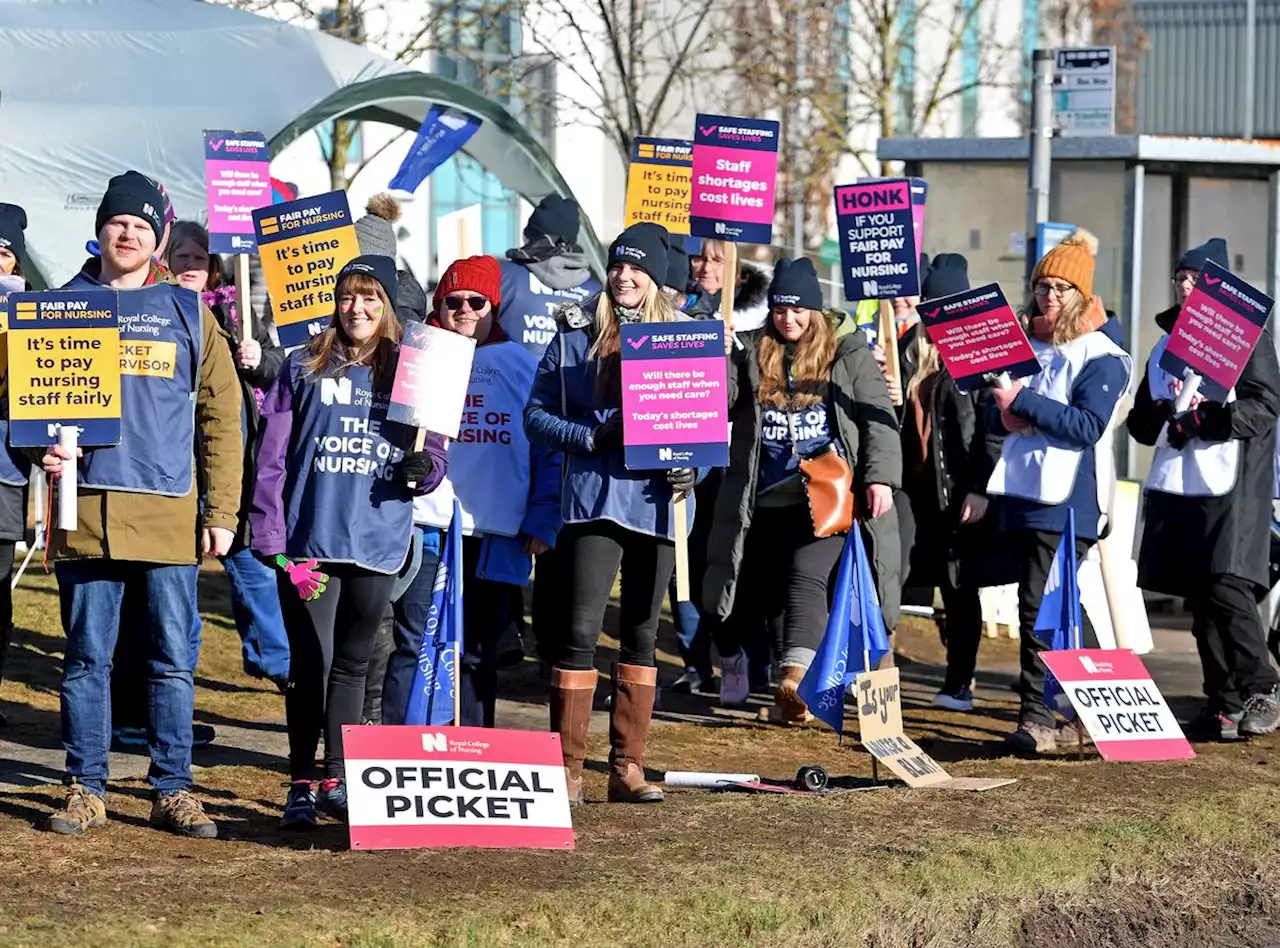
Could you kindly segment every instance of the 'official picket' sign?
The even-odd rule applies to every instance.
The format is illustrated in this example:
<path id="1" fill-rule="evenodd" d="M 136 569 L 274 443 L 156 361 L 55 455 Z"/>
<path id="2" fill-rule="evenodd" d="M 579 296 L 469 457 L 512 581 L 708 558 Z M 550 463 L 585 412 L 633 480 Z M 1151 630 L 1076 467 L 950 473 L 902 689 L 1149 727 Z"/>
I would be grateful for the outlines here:
<path id="1" fill-rule="evenodd" d="M 1041 652 L 1046 665 L 1062 686 L 1076 712 L 1103 757 L 1115 761 L 1150 761 L 1194 758 L 1195 754 L 1163 697 L 1139 657 L 1129 650 L 1063 650 Z"/>
<path id="2" fill-rule="evenodd" d="M 343 726 L 351 847 L 357 849 L 456 847 L 573 849 L 574 841 L 559 735 L 549 733 L 466 727 Z"/>

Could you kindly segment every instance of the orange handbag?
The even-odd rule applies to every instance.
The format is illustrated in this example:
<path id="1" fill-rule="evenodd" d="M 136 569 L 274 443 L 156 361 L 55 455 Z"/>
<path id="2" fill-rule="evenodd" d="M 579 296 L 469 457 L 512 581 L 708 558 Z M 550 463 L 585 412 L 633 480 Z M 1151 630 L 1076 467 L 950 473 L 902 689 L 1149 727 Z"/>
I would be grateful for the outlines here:
<path id="1" fill-rule="evenodd" d="M 799 468 L 803 480 L 816 538 L 823 538 L 847 532 L 853 527 L 855 510 L 852 469 L 833 441 L 812 456 L 799 458 Z M 792 436 L 792 450 L 796 452 L 796 437 L 793 413 L 788 409 L 788 420 Z"/>

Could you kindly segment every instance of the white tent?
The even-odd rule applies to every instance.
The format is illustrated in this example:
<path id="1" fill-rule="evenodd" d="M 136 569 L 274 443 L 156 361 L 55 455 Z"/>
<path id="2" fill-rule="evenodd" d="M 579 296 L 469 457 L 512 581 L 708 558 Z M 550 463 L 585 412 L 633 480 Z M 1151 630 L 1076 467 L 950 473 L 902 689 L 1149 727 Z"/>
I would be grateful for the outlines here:
<path id="1" fill-rule="evenodd" d="M 320 123 L 338 117 L 372 120 L 416 130 L 432 103 L 452 104 L 482 118 L 482 126 L 464 150 L 531 203 L 550 193 L 572 196 L 548 155 L 516 120 L 498 104 L 456 83 L 414 70 L 323 34 L 198 0 L 0 0 L 0 201 L 20 204 L 28 211 L 28 275 L 34 284 L 60 285 L 83 263 L 85 242 L 93 236 L 94 215 L 109 176 L 132 167 L 163 182 L 180 217 L 204 218 L 203 128 L 256 129 L 267 135 L 273 155 Z M 598 265 L 602 259 L 597 240 L 584 219 L 582 242 Z"/>

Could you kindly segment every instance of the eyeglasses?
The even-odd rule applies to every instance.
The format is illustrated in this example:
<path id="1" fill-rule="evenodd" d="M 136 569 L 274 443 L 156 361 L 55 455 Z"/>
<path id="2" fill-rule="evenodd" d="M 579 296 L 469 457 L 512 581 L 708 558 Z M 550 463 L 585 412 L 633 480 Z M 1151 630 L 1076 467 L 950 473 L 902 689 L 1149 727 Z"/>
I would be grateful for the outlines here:
<path id="1" fill-rule="evenodd" d="M 1075 292 L 1077 288 L 1070 284 L 1050 284 L 1043 282 L 1037 282 L 1034 287 L 1034 295 L 1038 297 L 1048 297 L 1052 295 L 1056 296 L 1060 299 L 1064 298 Z"/>
<path id="2" fill-rule="evenodd" d="M 1194 286 L 1197 281 L 1199 274 L 1194 271 L 1189 271 L 1177 274 L 1172 278 L 1173 285 L 1178 286 L 1183 285 Z"/>
<path id="3" fill-rule="evenodd" d="M 445 306 L 452 312 L 459 312 L 465 305 L 473 312 L 478 313 L 484 310 L 489 304 L 489 300 L 482 296 L 461 297 L 451 294 L 444 299 Z"/>

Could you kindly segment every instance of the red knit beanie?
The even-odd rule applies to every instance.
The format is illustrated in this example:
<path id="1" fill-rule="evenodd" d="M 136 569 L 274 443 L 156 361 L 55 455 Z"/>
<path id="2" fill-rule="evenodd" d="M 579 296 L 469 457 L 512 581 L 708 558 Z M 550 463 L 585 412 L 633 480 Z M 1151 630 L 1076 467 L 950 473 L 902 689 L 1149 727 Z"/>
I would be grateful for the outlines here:
<path id="1" fill-rule="evenodd" d="M 489 300 L 496 311 L 501 301 L 501 273 L 498 261 L 493 256 L 474 256 L 454 261 L 440 279 L 433 296 L 433 309 L 438 311 L 444 298 L 449 295 L 470 292 L 481 294 Z"/>

